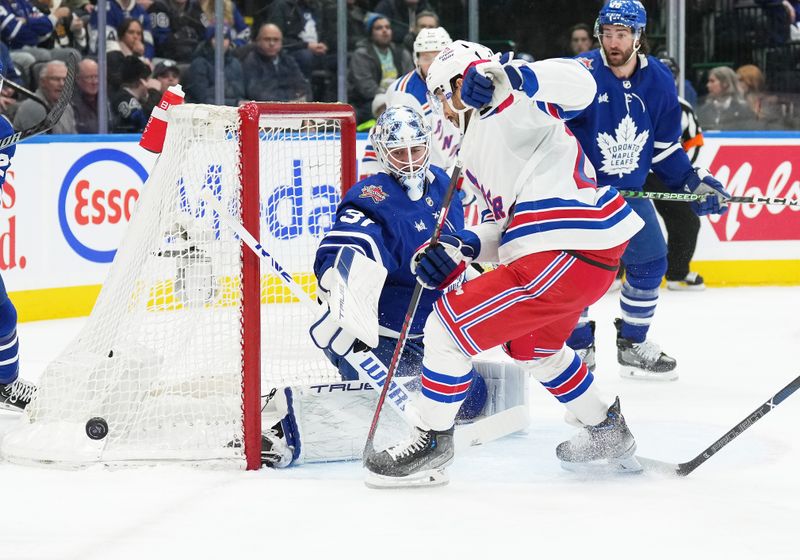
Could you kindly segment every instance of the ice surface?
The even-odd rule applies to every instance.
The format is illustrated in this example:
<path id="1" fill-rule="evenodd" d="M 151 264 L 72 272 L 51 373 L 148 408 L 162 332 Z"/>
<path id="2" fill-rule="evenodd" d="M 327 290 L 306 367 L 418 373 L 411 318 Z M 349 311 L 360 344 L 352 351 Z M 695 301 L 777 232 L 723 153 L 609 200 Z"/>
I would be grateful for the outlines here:
<path id="1" fill-rule="evenodd" d="M 0 464 L 3 503 L 0 509 L 0 559 L 88 559 L 301 558 L 441 559 L 448 558 L 613 558 L 800 558 L 800 547 L 795 532 L 800 513 L 800 395 L 794 395 L 684 480 L 650 474 L 589 479 L 560 469 L 553 448 L 571 433 L 559 404 L 535 383 L 532 389 L 532 428 L 528 434 L 511 437 L 463 453 L 450 470 L 451 485 L 435 489 L 378 491 L 365 488 L 358 463 L 316 464 L 281 471 L 239 472 L 208 471 L 176 466 L 112 470 L 97 467 L 77 472 Z M 607 296 L 591 311 L 598 324 L 598 380 L 606 396 L 620 395 L 623 411 L 638 441 L 641 455 L 678 462 L 693 457 L 798 374 L 800 288 L 711 289 L 698 293 L 663 292 L 651 337 L 679 361 L 680 380 L 670 383 L 623 380 L 616 375 L 613 318 L 617 311 L 617 296 Z M 84 319 L 20 324 L 22 374 L 34 382 L 46 364 L 76 332 Z M 0 434 L 8 430 L 17 415 L 0 412 Z"/>

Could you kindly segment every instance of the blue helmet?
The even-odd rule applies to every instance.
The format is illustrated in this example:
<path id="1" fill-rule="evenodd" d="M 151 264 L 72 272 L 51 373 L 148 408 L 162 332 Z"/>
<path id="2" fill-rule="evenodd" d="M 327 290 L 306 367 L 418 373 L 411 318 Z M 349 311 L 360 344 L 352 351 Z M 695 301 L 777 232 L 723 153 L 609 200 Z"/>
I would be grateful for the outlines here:
<path id="1" fill-rule="evenodd" d="M 646 9 L 640 1 L 636 0 L 608 0 L 600 10 L 595 26 L 595 35 L 599 34 L 601 25 L 621 25 L 631 28 L 634 34 L 638 36 L 645 28 L 647 21 Z"/>

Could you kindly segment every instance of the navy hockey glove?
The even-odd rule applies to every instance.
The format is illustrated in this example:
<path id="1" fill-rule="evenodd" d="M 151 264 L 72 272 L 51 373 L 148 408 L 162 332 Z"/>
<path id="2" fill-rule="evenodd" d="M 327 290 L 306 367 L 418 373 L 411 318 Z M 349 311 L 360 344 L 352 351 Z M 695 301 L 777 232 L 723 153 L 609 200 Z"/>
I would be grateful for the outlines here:
<path id="1" fill-rule="evenodd" d="M 460 93 L 462 101 L 467 105 L 476 108 L 480 108 L 490 103 L 495 86 L 490 78 L 478 72 L 475 65 L 469 67 L 464 77 Z"/>
<path id="2" fill-rule="evenodd" d="M 728 211 L 728 205 L 727 201 L 731 195 L 724 189 L 723 185 L 706 170 L 702 168 L 695 168 L 694 172 L 688 179 L 684 191 L 699 195 L 708 195 L 704 198 L 690 203 L 691 208 L 699 216 L 710 214 L 723 214 Z"/>
<path id="3" fill-rule="evenodd" d="M 480 239 L 472 232 L 465 229 L 453 235 L 442 235 L 437 243 L 433 245 L 426 244 L 419 248 L 412 257 L 411 268 L 419 283 L 426 288 L 431 289 L 443 290 L 457 278 L 480 252 Z"/>

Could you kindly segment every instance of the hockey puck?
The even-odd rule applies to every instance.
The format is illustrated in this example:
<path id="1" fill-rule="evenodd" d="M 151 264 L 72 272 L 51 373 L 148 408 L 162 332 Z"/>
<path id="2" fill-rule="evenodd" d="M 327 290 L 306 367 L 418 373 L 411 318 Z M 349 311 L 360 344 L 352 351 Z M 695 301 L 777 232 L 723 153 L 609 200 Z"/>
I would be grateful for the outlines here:
<path id="1" fill-rule="evenodd" d="M 86 426 L 86 433 L 89 438 L 93 440 L 101 440 L 108 434 L 109 428 L 106 420 L 100 417 L 94 417 L 87 421 Z"/>

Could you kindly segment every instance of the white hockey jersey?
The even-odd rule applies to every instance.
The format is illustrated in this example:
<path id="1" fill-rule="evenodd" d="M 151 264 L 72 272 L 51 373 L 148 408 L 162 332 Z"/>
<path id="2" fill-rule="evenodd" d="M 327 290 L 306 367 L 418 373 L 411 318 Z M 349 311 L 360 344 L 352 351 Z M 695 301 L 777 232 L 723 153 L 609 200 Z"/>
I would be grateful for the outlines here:
<path id="1" fill-rule="evenodd" d="M 472 118 L 462 141 L 460 157 L 464 163 L 464 182 L 481 192 L 482 223 L 469 227 L 481 238 L 481 253 L 476 260 L 509 263 L 527 254 L 551 250 L 597 250 L 615 247 L 629 240 L 644 224 L 613 187 L 597 187 L 595 170 L 564 121 L 590 104 L 596 92 L 595 80 L 579 62 L 567 59 L 550 59 L 526 65 L 534 75 L 538 88 L 531 98 L 522 92 L 513 92 L 503 103 Z"/>

